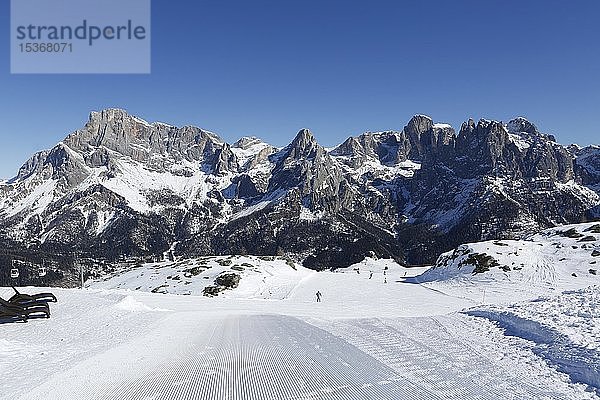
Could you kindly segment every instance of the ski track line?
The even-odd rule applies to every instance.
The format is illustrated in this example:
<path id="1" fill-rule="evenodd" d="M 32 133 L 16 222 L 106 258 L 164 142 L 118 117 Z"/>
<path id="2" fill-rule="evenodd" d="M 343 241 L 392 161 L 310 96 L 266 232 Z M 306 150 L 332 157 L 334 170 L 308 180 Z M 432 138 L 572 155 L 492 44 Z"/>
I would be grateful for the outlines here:
<path id="1" fill-rule="evenodd" d="M 282 298 L 284 299 L 288 299 L 292 298 L 300 287 L 307 281 L 311 279 L 315 276 L 316 272 L 314 272 L 302 278 L 294 285 L 292 289 L 290 289 L 288 293 Z"/>
<path id="2" fill-rule="evenodd" d="M 117 377 L 107 381 L 100 375 L 86 380 L 87 384 L 79 399 L 136 400 L 220 399 L 227 400 L 311 400 L 315 399 L 334 400 L 400 400 L 404 399 L 417 400 L 442 399 L 429 390 L 406 379 L 389 367 L 343 340 L 319 328 L 293 317 L 278 315 L 242 315 L 205 320 L 195 336 L 194 329 L 185 330 L 177 340 L 177 347 L 169 357 L 152 357 L 152 353 L 146 355 L 145 362 L 152 363 L 150 371 L 142 374 L 131 371 L 117 371 Z M 53 393 L 46 393 L 35 398 L 53 399 Z M 205 326 L 212 323 L 212 329 Z"/>
<path id="3" fill-rule="evenodd" d="M 79 400 L 176 400 L 180 399 L 267 400 L 384 400 L 477 399 L 544 400 L 574 398 L 546 387 L 521 369 L 512 369 L 506 361 L 500 363 L 484 350 L 485 343 L 471 343 L 474 332 L 462 332 L 469 327 L 466 320 L 452 316 L 387 319 L 312 320 L 308 323 L 294 317 L 281 315 L 232 315 L 220 317 L 199 318 L 192 313 L 183 313 L 160 328 L 161 336 L 148 346 L 146 337 L 139 338 L 130 355 L 134 360 L 121 365 L 111 356 L 102 354 L 59 374 L 50 385 L 42 385 L 20 399 L 64 399 L 67 392 Z M 128 343 L 112 351 L 117 353 L 129 350 Z"/>
<path id="4" fill-rule="evenodd" d="M 329 331 L 344 338 L 364 351 L 392 368 L 410 382 L 420 382 L 442 398 L 449 399 L 568 399 L 564 395 L 551 392 L 533 385 L 526 379 L 521 379 L 477 352 L 458 338 L 443 334 L 435 318 L 412 318 L 385 322 L 378 319 L 344 320 L 329 322 Z"/>
<path id="5" fill-rule="evenodd" d="M 455 360 L 463 371 L 473 370 L 473 355 L 477 353 L 477 365 L 474 372 L 473 381 L 474 385 L 488 386 L 497 385 L 490 391 L 502 394 L 507 397 L 516 396 L 512 398 L 531 398 L 566 399 L 563 395 L 539 389 L 530 382 L 530 377 L 516 374 L 512 371 L 502 370 L 502 379 L 497 378 L 499 366 L 492 360 L 461 339 L 460 335 L 450 335 L 444 325 L 440 323 L 439 319 L 447 320 L 447 317 L 422 318 L 420 326 L 411 325 L 394 321 L 393 326 L 397 326 L 414 340 L 422 344 L 437 343 L 443 352 L 435 352 L 440 356 L 444 357 L 450 361 Z M 515 385 L 515 379 L 520 382 Z"/>
<path id="6" fill-rule="evenodd" d="M 484 311 L 474 310 L 467 314 L 486 319 L 495 323 L 505 331 L 505 335 L 517 337 L 534 343 L 533 352 L 542 358 L 549 364 L 554 366 L 560 371 L 570 376 L 572 380 L 589 386 L 598 394 L 600 394 L 600 352 L 572 342 L 570 338 L 554 329 L 534 320 L 528 320 L 508 311 Z"/>

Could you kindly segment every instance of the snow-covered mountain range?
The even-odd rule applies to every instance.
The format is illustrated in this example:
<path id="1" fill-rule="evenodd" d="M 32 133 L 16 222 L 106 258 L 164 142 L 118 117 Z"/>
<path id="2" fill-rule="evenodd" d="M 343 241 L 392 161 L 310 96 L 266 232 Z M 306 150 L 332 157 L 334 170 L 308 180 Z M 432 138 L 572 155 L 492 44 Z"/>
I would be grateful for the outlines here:
<path id="1" fill-rule="evenodd" d="M 416 114 L 402 130 L 370 133 L 349 138 L 334 149 L 324 149 L 309 130 L 302 129 L 288 146 L 279 149 L 252 136 L 228 145 L 215 134 L 196 127 L 177 127 L 162 123 L 149 123 L 116 108 L 91 113 L 88 122 L 50 150 L 39 152 L 28 160 L 13 179 L 0 183 L 0 242 L 9 253 L 49 259 L 67 265 L 75 254 L 110 260 L 126 257 L 153 257 L 169 252 L 184 257 L 231 254 L 288 255 L 312 269 L 348 266 L 370 255 L 393 258 L 406 264 L 433 263 L 438 255 L 468 241 L 519 238 L 543 228 L 591 220 L 600 217 L 600 147 L 562 146 L 553 136 L 540 133 L 532 123 L 521 117 L 506 123 L 486 120 L 464 122 L 457 135 L 450 125 L 434 123 L 430 117 Z"/>

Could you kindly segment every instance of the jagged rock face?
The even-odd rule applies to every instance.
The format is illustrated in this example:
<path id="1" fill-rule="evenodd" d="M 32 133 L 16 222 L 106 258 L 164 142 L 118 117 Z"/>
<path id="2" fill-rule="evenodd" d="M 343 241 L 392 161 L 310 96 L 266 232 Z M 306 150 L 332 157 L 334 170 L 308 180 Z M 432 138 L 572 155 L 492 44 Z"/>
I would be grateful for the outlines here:
<path id="1" fill-rule="evenodd" d="M 421 145 L 422 153 L 421 158 L 424 159 L 430 157 L 435 157 L 439 156 L 448 157 L 453 156 L 447 152 L 452 150 L 456 138 L 454 129 L 446 124 L 441 124 L 437 126 L 435 125 L 430 129 L 421 135 Z"/>
<path id="2" fill-rule="evenodd" d="M 109 150 L 159 169 L 166 169 L 169 161 L 178 161 L 183 159 L 189 161 L 203 161 L 215 171 L 221 173 L 228 169 L 236 169 L 237 161 L 229 146 L 221 141 L 215 134 L 195 127 L 190 126 L 179 128 L 159 123 L 151 124 L 127 114 L 124 110 L 109 109 L 99 112 L 92 112 L 88 122 L 83 129 L 75 132 L 67 137 L 64 142 L 69 147 L 75 151 L 88 154 L 89 166 L 98 166 L 98 162 L 106 164 Z M 155 157 L 161 155 L 167 157 Z"/>
<path id="3" fill-rule="evenodd" d="M 453 128 L 422 115 L 414 116 L 402 130 L 368 133 L 349 138 L 331 152 L 320 146 L 310 131 L 302 129 L 288 146 L 280 150 L 255 138 L 242 138 L 231 146 L 210 132 L 194 127 L 175 127 L 160 123 L 149 124 L 118 109 L 91 113 L 88 123 L 52 149 L 38 153 L 23 165 L 14 179 L 0 184 L 0 241 L 21 254 L 43 253 L 56 260 L 70 260 L 76 251 L 98 258 L 143 257 L 162 254 L 172 248 L 181 257 L 211 254 L 293 254 L 311 268 L 322 269 L 349 265 L 367 255 L 395 258 L 402 262 L 420 264 L 434 261 L 439 254 L 459 244 L 484 239 L 519 237 L 533 230 L 558 224 L 577 222 L 600 215 L 600 150 L 593 146 L 584 149 L 562 146 L 522 117 L 505 124 L 486 120 L 464 122 L 457 136 Z M 73 265 L 63 265 L 56 277 L 67 281 Z"/>
<path id="4" fill-rule="evenodd" d="M 405 212 L 413 217 L 415 222 L 436 225 L 450 237 L 460 238 L 455 244 L 460 244 L 467 237 L 479 240 L 500 237 L 512 238 L 536 228 L 585 219 L 589 214 L 592 205 L 598 202 L 598 195 L 594 191 L 576 184 L 572 157 L 567 149 L 555 143 L 553 138 L 539 133 L 534 125 L 522 118 L 509 122 L 506 127 L 500 122 L 480 120 L 476 125 L 472 119 L 464 123 L 456 140 L 449 140 L 438 154 L 426 158 L 421 169 L 417 171 L 411 183 L 411 192 L 416 199 Z"/>
<path id="5" fill-rule="evenodd" d="M 535 125 L 523 117 L 517 117 L 507 123 L 507 130 L 512 133 L 526 133 L 530 135 L 539 135 L 540 133 Z"/>
<path id="6" fill-rule="evenodd" d="M 344 196 L 340 194 L 342 187 L 346 182 L 338 165 L 323 147 L 319 145 L 310 131 L 303 129 L 297 135 L 290 145 L 272 156 L 274 167 L 272 171 L 267 192 L 271 193 L 288 191 L 294 188 L 299 189 L 301 203 L 311 210 L 322 210 L 335 212 L 345 207 Z"/>
<path id="7" fill-rule="evenodd" d="M 393 166 L 408 159 L 411 147 L 409 140 L 403 132 L 390 132 L 372 133 L 366 133 L 357 137 L 351 137 L 331 152 L 332 156 L 339 156 L 341 161 L 353 168 L 359 168 L 372 159 L 378 160 L 381 164 L 388 166 Z"/>
<path id="8" fill-rule="evenodd" d="M 20 168 L 18 173 L 14 180 L 22 180 L 26 178 L 32 174 L 41 170 L 46 159 L 48 155 L 49 151 L 42 151 L 35 154 Z"/>
<path id="9" fill-rule="evenodd" d="M 562 182 L 570 181 L 574 178 L 573 163 L 573 159 L 566 149 L 561 146 L 557 146 L 549 141 L 544 142 L 537 140 L 530 148 L 527 153 L 527 157 L 525 161 L 524 175 L 528 178 L 548 178 Z"/>
<path id="10" fill-rule="evenodd" d="M 529 179 L 546 178 L 563 182 L 568 182 L 574 178 L 572 157 L 566 148 L 555 143 L 550 137 L 538 133 L 534 125 L 521 119 L 509 123 L 510 132 L 503 124 L 495 121 L 480 120 L 476 125 L 472 119 L 464 123 L 454 145 L 452 138 L 447 141 L 448 145 L 442 151 L 444 157 L 437 157 L 430 162 L 434 163 L 442 161 L 464 178 L 471 178 L 484 175 L 488 175 L 518 179 L 528 178 Z M 513 129 L 525 129 L 519 131 Z"/>
<path id="11" fill-rule="evenodd" d="M 583 184 L 595 188 L 596 192 L 600 191 L 600 146 L 590 146 L 585 148 L 575 150 L 575 162 L 577 174 Z"/>
<path id="12" fill-rule="evenodd" d="M 236 154 L 240 171 L 252 171 L 258 166 L 267 162 L 269 156 L 277 151 L 276 148 L 255 137 L 244 137 L 235 142 L 231 147 L 232 151 Z"/>
<path id="13" fill-rule="evenodd" d="M 480 120 L 476 125 L 472 119 L 463 124 L 456 141 L 456 159 L 453 167 L 464 177 L 470 178 L 487 174 L 497 176 L 503 176 L 507 174 L 514 174 L 518 172 L 519 151 L 515 144 L 511 142 L 508 133 L 500 122 Z"/>
<path id="14" fill-rule="evenodd" d="M 404 132 L 410 141 L 411 151 L 409 154 L 409 159 L 422 159 L 424 152 L 422 144 L 422 136 L 433 129 L 433 122 L 431 118 L 421 115 L 417 115 L 411 119 L 404 129 Z"/>
<path id="15" fill-rule="evenodd" d="M 351 137 L 332 151 L 332 155 L 342 157 L 342 161 L 353 168 L 359 168 L 370 160 L 375 159 L 383 165 L 392 167 L 407 160 L 421 161 L 426 157 L 430 157 L 441 152 L 452 144 L 455 138 L 454 130 L 449 125 L 443 124 L 435 125 L 430 117 L 418 115 L 411 119 L 405 128 L 400 132 L 392 131 L 376 133 L 366 133 L 357 137 Z"/>

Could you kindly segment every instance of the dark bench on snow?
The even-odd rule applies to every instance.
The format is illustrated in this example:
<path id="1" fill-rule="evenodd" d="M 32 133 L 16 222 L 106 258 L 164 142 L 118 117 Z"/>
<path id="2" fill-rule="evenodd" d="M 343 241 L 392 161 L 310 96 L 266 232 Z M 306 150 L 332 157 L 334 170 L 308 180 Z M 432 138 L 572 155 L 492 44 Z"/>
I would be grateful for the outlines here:
<path id="1" fill-rule="evenodd" d="M 10 321 L 12 322 L 21 320 L 19 321 L 27 322 L 27 317 L 22 308 L 17 308 L 10 306 L 6 306 L 0 303 L 0 322 Z"/>
<path id="2" fill-rule="evenodd" d="M 43 317 L 50 318 L 50 310 L 47 302 L 39 301 L 30 302 L 21 304 L 8 301 L 0 298 L 0 317 L 21 319 L 26 321 L 28 318 L 37 317 Z"/>
<path id="3" fill-rule="evenodd" d="M 12 303 L 21 304 L 33 303 L 42 302 L 48 303 L 49 302 L 57 302 L 57 299 L 54 294 L 50 293 L 40 293 L 31 295 L 22 293 L 20 293 L 13 285 L 12 288 L 15 292 L 15 294 L 8 301 Z"/>

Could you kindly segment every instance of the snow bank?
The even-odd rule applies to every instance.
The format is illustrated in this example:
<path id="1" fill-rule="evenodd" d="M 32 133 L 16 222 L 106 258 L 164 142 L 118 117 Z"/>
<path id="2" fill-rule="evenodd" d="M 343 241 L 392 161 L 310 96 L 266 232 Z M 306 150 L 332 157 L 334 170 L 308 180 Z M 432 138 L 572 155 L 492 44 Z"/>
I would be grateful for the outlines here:
<path id="1" fill-rule="evenodd" d="M 507 335 L 533 342 L 533 352 L 560 371 L 569 375 L 574 382 L 578 382 L 588 385 L 600 396 L 600 317 L 600 286 L 594 286 L 580 290 L 564 292 L 559 295 L 506 306 L 489 306 L 467 311 L 466 314 L 487 319 L 496 323 Z"/>
<path id="2" fill-rule="evenodd" d="M 156 308 L 152 308 L 148 306 L 143 303 L 138 301 L 132 296 L 128 296 L 114 306 L 117 308 L 123 310 L 134 312 L 162 311 L 170 311 L 166 309 Z"/>

